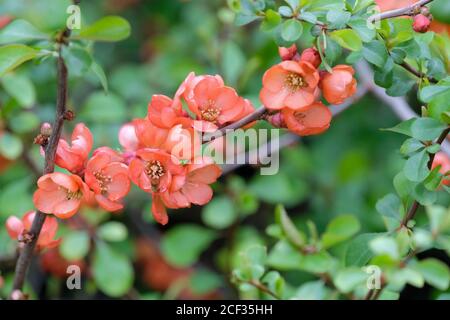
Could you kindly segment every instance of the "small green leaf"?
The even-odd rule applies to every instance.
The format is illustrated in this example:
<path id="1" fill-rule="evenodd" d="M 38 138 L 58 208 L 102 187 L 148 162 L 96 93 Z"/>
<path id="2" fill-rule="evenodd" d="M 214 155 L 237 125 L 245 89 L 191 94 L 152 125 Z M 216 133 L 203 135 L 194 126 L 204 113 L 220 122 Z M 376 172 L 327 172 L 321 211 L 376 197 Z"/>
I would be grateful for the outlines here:
<path id="1" fill-rule="evenodd" d="M 435 119 L 431 118 L 419 118 L 412 124 L 411 129 L 413 137 L 419 140 L 424 141 L 429 140 L 433 140 L 437 139 L 446 128 L 447 126 Z"/>
<path id="2" fill-rule="evenodd" d="M 191 224 L 182 224 L 184 225 L 175 226 L 166 233 L 161 243 L 161 249 L 163 254 L 170 263 L 176 266 L 185 267 L 190 266 L 196 262 L 200 255 L 209 245 L 215 238 L 215 233 L 212 231 L 197 225 Z"/>
<path id="3" fill-rule="evenodd" d="M 27 21 L 26 20 L 16 19 L 0 30 L 0 45 L 21 42 L 25 43 L 34 40 L 42 40 L 49 39 L 48 35 L 40 31 Z"/>
<path id="4" fill-rule="evenodd" d="M 217 196 L 212 199 L 208 204 L 203 207 L 202 212 L 202 219 L 205 224 L 213 228 L 220 229 L 224 229 L 228 227 L 233 224 L 236 220 L 238 216 L 233 203 L 228 196 Z"/>
<path id="5" fill-rule="evenodd" d="M 289 19 L 282 24 L 281 31 L 281 35 L 283 39 L 289 42 L 293 42 L 297 40 L 301 36 L 303 31 L 303 27 L 301 22 L 295 19 Z"/>
<path id="6" fill-rule="evenodd" d="M 352 267 L 350 268 L 344 269 L 338 272 L 334 279 L 334 283 L 337 288 L 340 292 L 346 293 L 350 293 L 352 291 L 357 287 L 365 283 L 369 275 L 365 272 L 359 268 Z"/>
<path id="7" fill-rule="evenodd" d="M 333 246 L 352 237 L 354 235 L 360 230 L 360 225 L 358 220 L 354 216 L 350 215 L 342 215 L 333 219 L 328 225 L 325 232 L 322 236 L 322 245 L 325 249 Z"/>
<path id="8" fill-rule="evenodd" d="M 357 18 L 349 21 L 348 24 L 351 28 L 357 32 L 363 42 L 369 42 L 375 38 L 376 32 L 374 28 L 369 28 L 368 25 L 367 20 L 362 18 Z"/>
<path id="9" fill-rule="evenodd" d="M 101 238 L 106 241 L 117 242 L 123 241 L 127 238 L 128 234 L 127 228 L 121 223 L 119 222 L 114 221 L 110 221 L 103 224 L 99 227 L 97 231 L 97 235 Z"/>
<path id="10" fill-rule="evenodd" d="M 109 296 L 118 298 L 126 294 L 132 287 L 134 279 L 134 274 L 132 264 L 126 256 L 115 251 L 107 244 L 97 240 L 92 267 L 93 271 L 93 277 L 99 289 Z"/>
<path id="11" fill-rule="evenodd" d="M 394 132 L 409 136 L 412 136 L 412 132 L 411 129 L 412 125 L 416 120 L 418 118 L 412 118 L 407 120 L 406 120 L 391 128 L 383 129 L 381 130 Z"/>
<path id="12" fill-rule="evenodd" d="M 16 136 L 7 132 L 0 134 L 0 154 L 6 158 L 12 160 L 17 159 L 21 154 L 23 150 L 23 145 L 21 140 Z"/>
<path id="13" fill-rule="evenodd" d="M 362 50 L 363 55 L 366 60 L 376 66 L 380 68 L 381 68 L 385 67 L 386 61 L 388 57 L 388 53 L 384 43 L 378 40 L 373 41 L 365 44 Z"/>
<path id="14" fill-rule="evenodd" d="M 330 33 L 330 37 L 334 40 L 340 45 L 345 48 L 354 51 L 358 51 L 362 49 L 362 42 L 359 36 L 354 30 L 350 29 L 344 29 L 340 30 L 337 30 Z"/>
<path id="15" fill-rule="evenodd" d="M 202 269 L 194 272 L 190 279 L 190 287 L 195 294 L 200 295 L 206 294 L 212 292 L 217 289 L 222 285 L 222 281 L 220 277 L 215 273 Z"/>
<path id="16" fill-rule="evenodd" d="M 17 74 L 10 73 L 5 75 L 1 78 L 1 82 L 6 92 L 15 99 L 21 106 L 25 108 L 29 108 L 33 106 L 36 100 L 36 93 L 34 85 L 32 81 L 26 76 Z"/>
<path id="17" fill-rule="evenodd" d="M 424 180 L 429 174 L 429 170 L 427 166 L 429 159 L 428 153 L 424 150 L 410 157 L 406 162 L 403 171 L 406 178 L 412 181 L 416 182 L 420 182 Z"/>
<path id="18" fill-rule="evenodd" d="M 405 141 L 400 148 L 400 153 L 406 156 L 407 156 L 410 154 L 418 151 L 425 148 L 424 144 L 420 141 L 414 138 L 410 138 L 406 140 Z"/>
<path id="19" fill-rule="evenodd" d="M 105 73 L 103 69 L 99 64 L 94 61 L 93 60 L 90 67 L 93 72 L 98 78 L 103 88 L 106 93 L 108 92 L 108 81 Z"/>
<path id="20" fill-rule="evenodd" d="M 65 234 L 60 245 L 59 249 L 62 256 L 69 261 L 73 261 L 80 260 L 86 256 L 89 250 L 90 246 L 90 240 L 89 236 L 86 231 L 72 231 L 69 233 Z"/>
<path id="21" fill-rule="evenodd" d="M 300 248 L 305 244 L 306 238 L 304 234 L 298 230 L 289 217 L 286 212 L 282 205 L 278 205 L 275 209 L 275 218 L 276 222 L 280 225 L 286 237 L 291 243 Z"/>
<path id="22" fill-rule="evenodd" d="M 14 44 L 8 45 L 0 47 L 0 78 L 6 73 L 14 69 L 25 62 L 32 59 L 36 57 L 38 53 L 38 51 L 32 48 L 25 45 Z"/>
<path id="23" fill-rule="evenodd" d="M 271 9 L 270 9 L 265 12 L 265 16 L 264 19 L 261 24 L 261 29 L 264 31 L 270 31 L 277 27 L 280 23 L 281 23 L 282 19 L 279 13 Z"/>
<path id="24" fill-rule="evenodd" d="M 430 222 L 430 228 L 433 234 L 437 235 L 443 231 L 447 231 L 447 229 L 450 229 L 450 211 L 448 211 L 445 207 L 434 205 L 436 206 L 427 206 L 426 208 L 426 212 Z"/>
<path id="25" fill-rule="evenodd" d="M 433 258 L 429 258 L 419 262 L 415 267 L 424 277 L 426 282 L 440 290 L 444 291 L 448 289 L 450 282 L 450 273 L 447 265 L 441 261 Z"/>
<path id="26" fill-rule="evenodd" d="M 387 255 L 391 257 L 392 259 L 397 260 L 400 258 L 398 245 L 394 238 L 383 236 L 374 239 L 370 241 L 369 245 L 373 252 L 378 255 Z"/>
<path id="27" fill-rule="evenodd" d="M 382 215 L 382 216 L 393 219 L 397 221 L 400 221 L 401 217 L 400 216 L 400 210 L 402 207 L 402 205 L 399 198 L 394 194 L 389 194 L 377 201 L 376 206 L 377 211 Z"/>
<path id="28" fill-rule="evenodd" d="M 382 234 L 376 233 L 368 233 L 364 234 L 361 234 L 352 239 L 347 248 L 345 256 L 345 266 L 362 266 L 366 265 L 369 260 L 373 257 L 373 253 L 370 249 L 369 244 L 370 241 L 381 235 Z"/>
<path id="29" fill-rule="evenodd" d="M 76 39 L 80 39 L 97 41 L 101 41 L 112 42 L 119 41 L 125 39 L 130 36 L 131 29 L 130 25 L 127 20 L 117 16 L 107 16 L 97 21 L 93 24 L 85 28 L 81 29 L 79 34 L 72 36 Z"/>
<path id="30" fill-rule="evenodd" d="M 424 206 L 428 206 L 436 202 L 437 198 L 437 193 L 429 190 L 422 183 L 420 184 L 419 184 L 414 187 L 412 196 L 422 205 Z"/>
<path id="31" fill-rule="evenodd" d="M 431 85 L 425 87 L 420 90 L 420 98 L 423 102 L 427 103 L 429 102 L 435 97 L 441 94 L 442 93 L 450 91 L 450 85 Z"/>

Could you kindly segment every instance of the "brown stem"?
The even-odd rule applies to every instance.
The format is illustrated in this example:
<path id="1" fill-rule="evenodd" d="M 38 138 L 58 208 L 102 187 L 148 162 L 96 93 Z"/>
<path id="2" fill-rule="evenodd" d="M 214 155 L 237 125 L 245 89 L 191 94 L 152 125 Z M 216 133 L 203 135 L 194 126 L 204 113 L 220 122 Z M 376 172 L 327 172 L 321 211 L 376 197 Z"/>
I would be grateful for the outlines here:
<path id="1" fill-rule="evenodd" d="M 412 219 L 413 219 L 417 211 L 420 206 L 420 204 L 415 200 L 405 216 L 401 223 L 401 226 L 407 226 L 407 223 Z M 448 135 L 450 131 L 450 127 L 445 130 L 444 130 L 440 136 L 437 140 L 436 143 L 440 145 L 445 140 Z M 431 169 L 435 156 L 435 154 L 430 154 L 430 155 L 428 163 L 428 168 Z"/>
<path id="2" fill-rule="evenodd" d="M 57 75 L 57 91 L 56 114 L 54 123 L 52 133 L 45 151 L 45 166 L 43 171 L 43 175 L 54 172 L 55 160 L 55 156 L 58 143 L 60 139 L 64 120 L 64 113 L 66 109 L 67 93 L 67 85 L 68 75 L 67 68 L 61 54 L 62 43 L 58 43 Z M 46 214 L 39 211 L 37 211 L 30 230 L 29 233 L 31 236 L 31 241 L 25 245 L 20 253 L 18 260 L 16 264 L 13 286 L 13 292 L 17 290 L 22 290 L 29 265 L 31 261 L 38 238 L 46 218 Z M 65 30 L 64 34 L 69 34 Z"/>
<path id="3" fill-rule="evenodd" d="M 413 4 L 405 7 L 393 10 L 388 11 L 378 14 L 374 15 L 369 18 L 369 22 L 373 22 L 385 19 L 403 16 L 408 15 L 412 15 L 416 14 L 417 10 L 420 8 L 433 1 L 434 0 L 420 0 Z"/>
<path id="4" fill-rule="evenodd" d="M 257 109 L 252 113 L 241 119 L 225 127 L 219 129 L 213 133 L 209 134 L 206 134 L 203 138 L 203 143 L 205 143 L 213 141 L 213 140 L 223 136 L 227 133 L 228 130 L 233 130 L 241 128 L 248 124 L 257 120 L 261 119 L 263 115 L 267 112 L 267 110 L 264 106 Z"/>
<path id="5" fill-rule="evenodd" d="M 253 286 L 262 292 L 263 292 L 269 295 L 278 300 L 282 299 L 277 294 L 272 291 L 267 287 L 258 281 L 252 280 L 248 280 L 250 281 L 244 282 Z"/>
<path id="6" fill-rule="evenodd" d="M 438 83 L 438 80 L 433 77 L 428 76 L 424 73 L 418 70 L 417 70 L 409 64 L 405 62 L 400 63 L 402 64 L 398 64 L 401 66 L 406 70 L 408 71 L 417 77 L 423 79 L 421 78 L 426 78 L 432 83 Z"/>

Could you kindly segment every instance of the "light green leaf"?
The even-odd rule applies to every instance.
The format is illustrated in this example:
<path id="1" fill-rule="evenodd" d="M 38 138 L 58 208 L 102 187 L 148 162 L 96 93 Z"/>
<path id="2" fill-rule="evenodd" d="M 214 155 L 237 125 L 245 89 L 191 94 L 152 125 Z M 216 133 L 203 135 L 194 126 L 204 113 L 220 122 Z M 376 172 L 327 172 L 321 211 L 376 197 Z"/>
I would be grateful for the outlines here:
<path id="1" fill-rule="evenodd" d="M 400 221 L 400 209 L 402 205 L 399 198 L 394 194 L 389 194 L 377 201 L 376 205 L 376 209 L 382 216 L 386 217 L 391 218 L 397 221 Z"/>
<path id="2" fill-rule="evenodd" d="M 441 122 L 435 119 L 431 118 L 418 118 L 412 124 L 411 129 L 413 137 L 417 139 L 422 141 L 431 140 L 437 139 L 440 135 L 446 128 L 447 126 Z"/>
<path id="3" fill-rule="evenodd" d="M 297 40 L 301 36 L 303 31 L 303 27 L 301 22 L 295 19 L 290 19 L 285 21 L 282 25 L 281 30 L 281 35 L 283 39 L 289 42 L 293 42 Z"/>
<path id="4" fill-rule="evenodd" d="M 108 93 L 108 81 L 105 73 L 103 69 L 99 64 L 94 61 L 93 60 L 90 67 L 93 72 L 98 78 L 105 92 Z"/>
<path id="5" fill-rule="evenodd" d="M 420 261 L 414 268 L 422 274 L 426 282 L 431 285 L 442 291 L 449 289 L 450 279 L 450 273 L 447 265 L 441 261 L 433 258 L 431 258 Z"/>
<path id="6" fill-rule="evenodd" d="M 40 40 L 49 39 L 48 35 L 40 31 L 27 21 L 20 19 L 16 19 L 0 30 L 0 45 L 21 42 L 25 43 L 34 40 Z"/>
<path id="7" fill-rule="evenodd" d="M 97 231 L 97 235 L 101 238 L 106 241 L 117 242 L 123 241 L 127 238 L 128 234 L 127 228 L 121 223 L 119 222 L 114 221 L 110 221 L 103 224 L 99 227 Z"/>
<path id="8" fill-rule="evenodd" d="M 36 93 L 34 85 L 30 79 L 26 76 L 18 74 L 9 73 L 5 75 L 1 78 L 1 82 L 6 92 L 15 99 L 22 107 L 29 108 L 33 106 L 36 100 Z"/>
<path id="9" fill-rule="evenodd" d="M 66 234 L 65 234 L 60 245 L 59 249 L 62 256 L 69 261 L 74 261 L 79 260 L 85 257 L 89 250 L 90 244 L 90 239 L 88 233 L 85 231 L 72 231 Z"/>
<path id="10" fill-rule="evenodd" d="M 364 284 L 367 279 L 369 275 L 361 269 L 354 267 L 344 269 L 338 272 L 334 279 L 334 283 L 337 288 L 340 292 L 347 293 L 351 292 L 358 286 Z"/>
<path id="11" fill-rule="evenodd" d="M 175 226 L 166 233 L 161 243 L 162 252 L 167 260 L 172 264 L 176 266 L 185 267 L 190 266 L 196 262 L 201 254 L 215 238 L 215 233 L 212 231 L 197 225 L 191 224 L 184 224 L 179 226 Z"/>
<path id="12" fill-rule="evenodd" d="M 423 102 L 427 103 L 429 102 L 435 97 L 441 94 L 442 93 L 450 91 L 450 85 L 431 85 L 425 87 L 420 90 L 420 98 Z"/>
<path id="13" fill-rule="evenodd" d="M 38 51 L 32 48 L 25 45 L 14 44 L 12 45 L 8 45 L 0 47 L 0 78 L 6 73 L 14 69 L 25 62 L 32 59 L 36 57 L 38 53 Z"/>
<path id="14" fill-rule="evenodd" d="M 233 203 L 228 196 L 217 196 L 212 199 L 208 204 L 203 207 L 202 212 L 202 219 L 205 224 L 211 227 L 218 229 L 224 229 L 230 226 L 238 217 L 236 209 Z"/>
<path id="15" fill-rule="evenodd" d="M 429 170 L 427 166 L 429 159 L 428 153 L 424 150 L 410 157 L 406 162 L 403 171 L 406 178 L 412 181 L 416 182 L 420 182 L 424 180 L 429 174 Z"/>
<path id="16" fill-rule="evenodd" d="M 363 266 L 373 257 L 373 253 L 370 249 L 369 244 L 370 241 L 381 235 L 382 234 L 376 233 L 368 233 L 364 234 L 361 234 L 352 239 L 347 248 L 345 256 L 345 266 Z"/>
<path id="17" fill-rule="evenodd" d="M 6 132 L 0 135 L 0 154 L 6 158 L 12 160 L 17 159 L 21 154 L 23 150 L 23 145 L 21 140 L 16 136 L 7 132 Z"/>
<path id="18" fill-rule="evenodd" d="M 387 58 L 388 58 L 388 53 L 384 43 L 378 40 L 375 40 L 366 44 L 365 44 L 362 50 L 362 53 L 364 57 L 367 61 L 380 68 L 382 68 L 385 66 Z"/>
<path id="19" fill-rule="evenodd" d="M 341 29 L 343 30 L 338 30 L 330 32 L 330 37 L 334 40 L 340 45 L 345 48 L 354 51 L 358 51 L 362 49 L 362 42 L 359 36 L 354 30 L 350 29 Z"/>
<path id="20" fill-rule="evenodd" d="M 97 21 L 93 24 L 85 28 L 81 29 L 79 34 L 72 36 L 76 39 L 80 39 L 97 41 L 101 41 L 112 42 L 119 41 L 125 39 L 130 36 L 131 29 L 130 25 L 127 20 L 117 16 L 107 16 Z"/>
<path id="21" fill-rule="evenodd" d="M 369 243 L 369 245 L 373 252 L 378 255 L 387 255 L 391 257 L 392 259 L 397 260 L 400 258 L 399 254 L 399 250 L 397 242 L 393 238 L 385 236 L 384 236 L 373 239 Z"/>
<path id="22" fill-rule="evenodd" d="M 98 288 L 110 297 L 118 298 L 126 294 L 132 287 L 134 279 L 134 273 L 132 265 L 128 258 L 124 255 L 120 254 L 104 242 L 98 241 L 96 245 L 92 268 L 93 270 L 93 277 Z"/>
<path id="23" fill-rule="evenodd" d="M 324 248 L 328 248 L 348 239 L 354 235 L 359 231 L 360 227 L 359 221 L 355 217 L 351 215 L 342 215 L 333 219 L 328 225 L 325 232 L 322 236 L 322 245 Z"/>
<path id="24" fill-rule="evenodd" d="M 286 212 L 282 205 L 277 205 L 275 209 L 275 220 L 281 227 L 284 234 L 289 241 L 296 246 L 300 248 L 304 245 L 306 241 L 306 237 L 302 232 L 298 230 L 289 217 Z"/>

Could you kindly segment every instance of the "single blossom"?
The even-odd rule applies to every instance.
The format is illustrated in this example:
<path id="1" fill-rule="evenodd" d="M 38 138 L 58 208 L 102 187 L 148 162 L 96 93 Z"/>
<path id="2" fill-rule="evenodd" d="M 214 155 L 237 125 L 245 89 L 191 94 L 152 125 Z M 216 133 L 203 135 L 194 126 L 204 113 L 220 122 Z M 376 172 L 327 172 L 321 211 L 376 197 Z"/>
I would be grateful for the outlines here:
<path id="1" fill-rule="evenodd" d="M 287 108 L 282 110 L 283 119 L 288 129 L 293 132 L 299 135 L 303 136 L 320 134 L 328 129 L 330 125 L 332 117 L 332 113 L 330 112 L 329 108 L 324 105 L 320 102 L 317 102 L 301 110 L 294 110 Z"/>
<path id="2" fill-rule="evenodd" d="M 205 126 L 210 126 L 206 128 L 212 129 L 216 126 L 221 126 L 236 119 L 243 111 L 244 105 L 239 103 L 239 98 L 236 92 L 233 88 L 225 86 L 215 77 L 210 76 L 204 78 L 197 83 L 193 89 L 193 97 L 188 99 L 187 101 L 189 109 L 196 115 L 196 120 L 202 121 L 206 122 Z"/>
<path id="3" fill-rule="evenodd" d="M 448 156 L 443 152 L 438 152 L 436 154 L 432 164 L 432 169 L 436 168 L 436 167 L 440 166 L 439 171 L 444 177 L 442 181 L 442 184 L 449 186 L 450 186 L 450 160 Z"/>
<path id="4" fill-rule="evenodd" d="M 357 85 L 356 80 L 353 76 L 355 72 L 351 66 L 345 65 L 338 65 L 333 68 L 331 73 L 325 73 L 320 82 L 324 98 L 331 104 L 339 104 L 343 103 L 346 99 L 350 97 L 356 93 Z"/>
<path id="5" fill-rule="evenodd" d="M 290 60 L 294 60 L 298 61 L 300 57 L 299 53 L 298 55 L 297 46 L 294 44 L 288 48 L 286 47 L 279 47 L 278 50 L 279 55 L 282 61 Z"/>
<path id="6" fill-rule="evenodd" d="M 31 228 L 36 212 L 34 211 L 28 211 L 21 220 L 15 216 L 9 217 L 6 222 L 6 228 L 8 233 L 11 238 L 17 240 L 22 241 L 26 241 L 24 235 L 31 230 Z M 51 217 L 47 217 L 43 225 L 38 239 L 37 244 L 38 249 L 48 248 L 52 248 L 58 246 L 62 239 L 54 239 L 58 229 L 58 224 L 56 218 Z"/>
<path id="7" fill-rule="evenodd" d="M 71 146 L 65 139 L 60 139 L 58 145 L 55 159 L 55 163 L 60 167 L 68 170 L 73 173 L 79 173 L 83 170 L 88 157 L 89 153 L 92 148 L 93 143 L 93 139 L 92 135 L 90 131 L 83 123 L 80 123 L 75 126 L 71 139 Z"/>
<path id="8" fill-rule="evenodd" d="M 133 120 L 133 125 L 135 129 L 136 136 L 139 142 L 140 148 L 160 148 L 164 143 L 168 135 L 169 129 L 165 129 L 155 126 L 151 121 L 146 118 L 142 119 L 138 118 Z"/>
<path id="9" fill-rule="evenodd" d="M 168 133 L 165 141 L 162 146 L 162 149 L 166 151 L 170 154 L 181 160 L 191 160 L 200 152 L 201 146 L 201 138 L 197 131 L 192 128 L 184 128 L 179 124 L 171 128 Z"/>
<path id="10" fill-rule="evenodd" d="M 137 151 L 137 157 L 130 162 L 129 170 L 130 178 L 138 187 L 147 192 L 153 192 L 158 193 L 165 192 L 170 186 L 172 182 L 172 175 L 179 175 L 183 174 L 184 170 L 179 161 L 176 157 L 162 150 L 156 149 L 146 148 Z"/>
<path id="11" fill-rule="evenodd" d="M 36 208 L 42 212 L 49 214 L 53 214 L 59 218 L 64 219 L 69 218 L 75 214 L 79 209 L 83 201 L 88 201 L 92 194 L 88 187 L 78 175 L 68 175 L 58 172 L 54 172 L 40 177 L 37 183 L 38 187 L 33 196 L 33 201 Z"/>
<path id="12" fill-rule="evenodd" d="M 176 125 L 180 124 L 187 128 L 192 126 L 192 119 L 188 117 L 188 115 L 182 108 L 181 102 L 177 103 L 168 97 L 163 95 L 154 95 L 151 100 L 148 106 L 148 113 L 147 118 L 156 126 L 165 129 L 169 129 Z"/>
<path id="13" fill-rule="evenodd" d="M 114 212 L 123 209 L 123 204 L 119 201 L 127 195 L 130 189 L 130 183 L 128 175 L 128 167 L 123 163 L 115 161 L 116 160 L 109 152 L 98 152 L 87 163 L 85 174 L 85 180 L 87 184 L 94 192 L 96 200 L 102 208 L 108 211 Z"/>
<path id="14" fill-rule="evenodd" d="M 308 62 L 302 61 L 284 61 L 268 69 L 263 76 L 263 87 L 260 93 L 260 99 L 266 108 L 274 110 L 279 110 L 285 107 L 296 110 L 306 107 L 314 102 L 318 94 L 318 90 L 319 74 L 316 68 Z"/>
<path id="15" fill-rule="evenodd" d="M 318 68 L 322 62 L 320 55 L 317 49 L 316 49 L 312 47 L 304 50 L 301 55 L 300 58 L 301 61 L 305 61 L 310 63 L 316 68 Z"/>
<path id="16" fill-rule="evenodd" d="M 224 81 L 220 75 L 201 75 L 197 76 L 194 72 L 191 72 L 182 83 L 177 90 L 175 96 L 173 100 L 173 105 L 178 106 L 181 102 L 181 97 L 189 104 L 196 103 L 193 101 L 194 97 L 194 89 L 197 84 L 201 81 L 205 79 L 210 79 L 216 81 L 219 86 L 224 86 Z"/>

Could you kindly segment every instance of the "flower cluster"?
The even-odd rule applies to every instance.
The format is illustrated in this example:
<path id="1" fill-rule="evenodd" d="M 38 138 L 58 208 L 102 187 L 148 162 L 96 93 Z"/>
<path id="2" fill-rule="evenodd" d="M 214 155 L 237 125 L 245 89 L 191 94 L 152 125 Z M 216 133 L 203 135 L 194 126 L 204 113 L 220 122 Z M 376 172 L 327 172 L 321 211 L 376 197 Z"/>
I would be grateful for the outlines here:
<path id="1" fill-rule="evenodd" d="M 340 104 L 356 93 L 356 81 L 353 76 L 354 72 L 353 67 L 346 65 L 337 65 L 330 72 L 317 70 L 322 62 L 319 52 L 314 48 L 309 48 L 303 51 L 301 55 L 297 52 L 295 44 L 289 48 L 280 48 L 279 52 L 283 61 L 267 70 L 263 77 L 263 87 L 260 93 L 260 99 L 267 109 L 281 112 L 284 124 L 291 131 L 300 135 L 309 135 L 320 134 L 329 128 L 332 116 L 330 109 L 319 100 L 321 93 L 327 102 L 331 104 Z"/>

